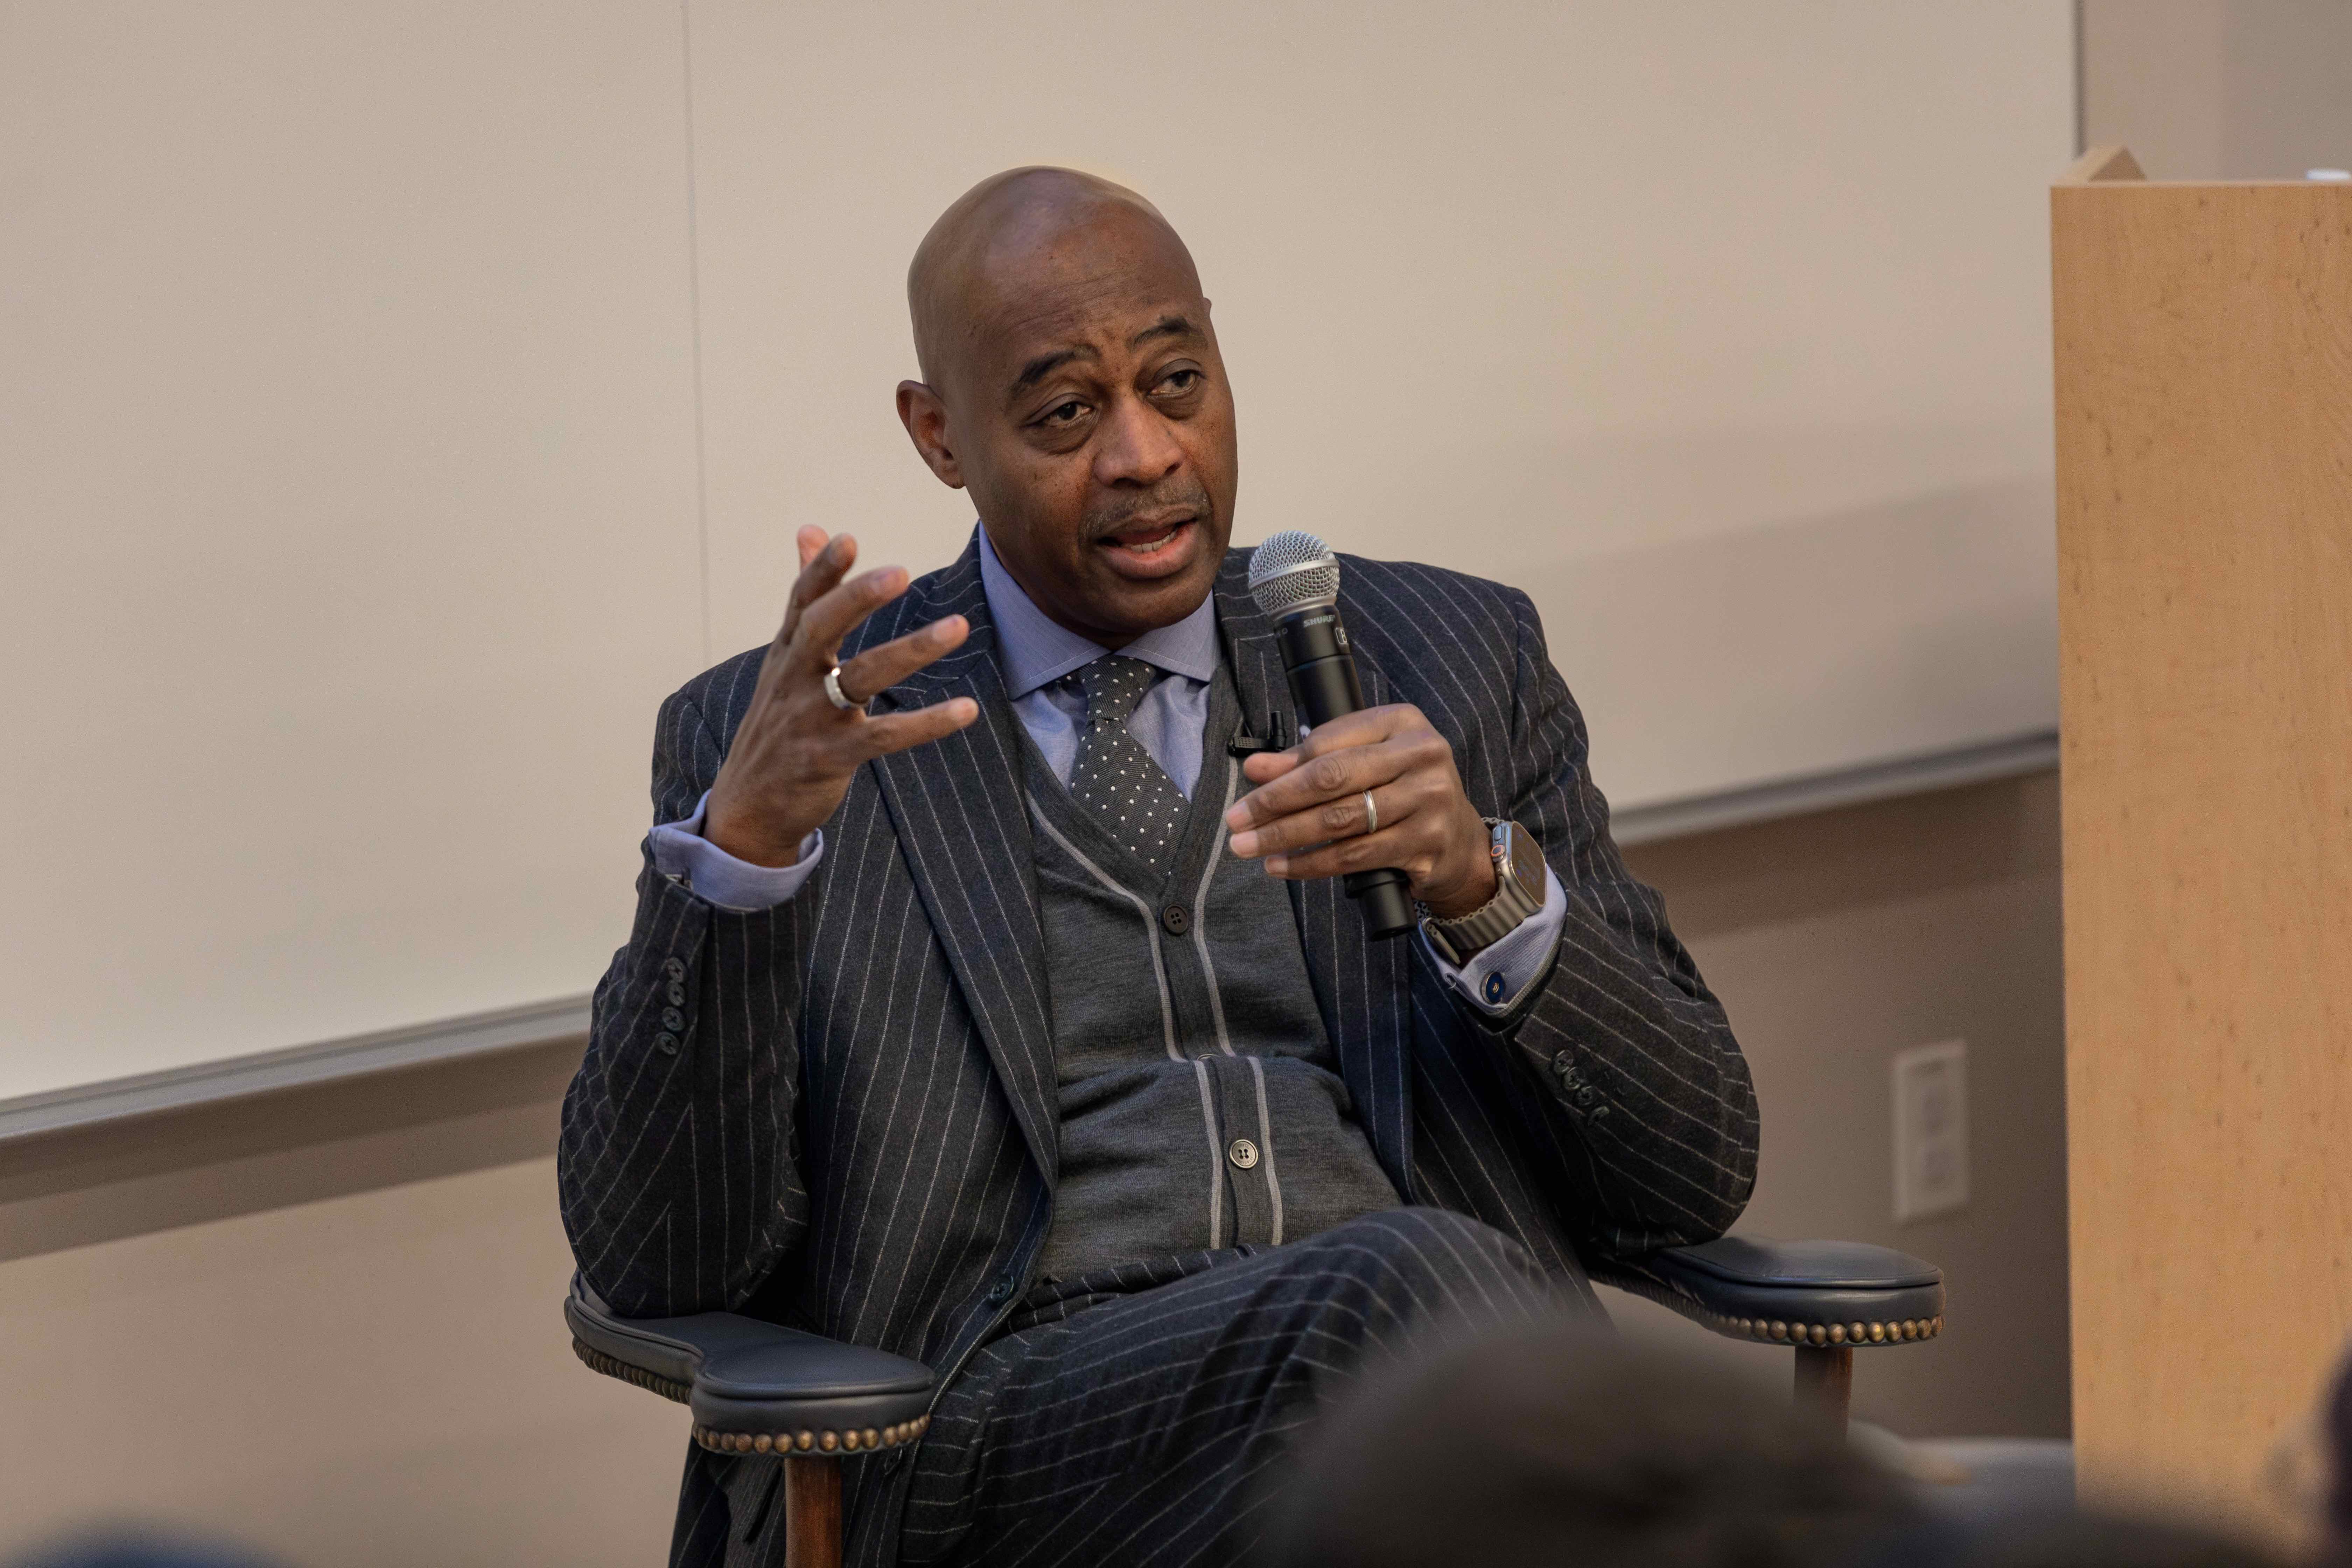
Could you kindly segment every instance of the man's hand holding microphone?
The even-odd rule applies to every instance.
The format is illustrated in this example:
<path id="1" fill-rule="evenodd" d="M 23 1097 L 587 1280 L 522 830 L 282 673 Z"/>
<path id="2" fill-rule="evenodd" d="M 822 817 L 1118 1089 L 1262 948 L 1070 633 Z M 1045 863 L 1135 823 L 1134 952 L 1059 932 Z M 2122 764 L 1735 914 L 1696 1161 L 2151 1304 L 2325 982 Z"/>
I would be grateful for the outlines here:
<path id="1" fill-rule="evenodd" d="M 1260 753 L 1243 763 L 1244 774 L 1258 787 L 1238 800 L 1226 816 L 1235 855 L 1261 860 L 1267 873 L 1288 879 L 1315 879 L 1388 867 L 1406 873 L 1412 897 L 1440 919 L 1466 914 L 1491 900 L 1497 885 L 1486 826 L 1463 789 L 1451 745 L 1411 703 L 1360 710 L 1315 728 L 1307 740 L 1286 751 Z"/>

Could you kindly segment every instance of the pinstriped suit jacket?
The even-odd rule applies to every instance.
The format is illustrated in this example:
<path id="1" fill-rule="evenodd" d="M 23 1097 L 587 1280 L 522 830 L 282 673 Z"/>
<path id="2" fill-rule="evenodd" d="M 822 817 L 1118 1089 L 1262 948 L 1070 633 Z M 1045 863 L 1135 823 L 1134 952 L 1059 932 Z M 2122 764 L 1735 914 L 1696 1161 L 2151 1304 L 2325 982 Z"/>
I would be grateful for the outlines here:
<path id="1" fill-rule="evenodd" d="M 983 717 L 960 734 L 862 767 L 827 832 L 825 861 L 794 900 L 758 914 L 716 910 L 645 863 L 633 932 L 598 986 L 587 1058 L 566 1099 L 559 1165 L 563 1214 L 583 1275 L 618 1311 L 637 1316 L 738 1309 L 922 1359 L 948 1378 L 1020 1294 L 1045 1233 L 1056 1171 L 1056 1070 L 1015 720 L 1004 698 L 975 547 L 860 626 L 844 656 L 954 612 L 971 622 L 964 647 L 877 698 L 877 710 L 973 696 Z M 1586 731 L 1524 594 L 1434 567 L 1344 557 L 1342 606 L 1369 701 L 1412 701 L 1451 742 L 1469 798 L 1483 815 L 1515 817 L 1538 837 L 1570 900 L 1558 960 L 1499 1023 L 1461 1002 L 1412 938 L 1374 944 L 1335 880 L 1290 886 L 1315 996 L 1372 1148 L 1401 1193 L 1493 1224 L 1565 1274 L 1583 1253 L 1631 1254 L 1717 1236 L 1738 1215 L 1753 1184 L 1758 1121 L 1748 1073 L 1719 1005 L 1667 925 L 1660 899 L 1628 875 L 1609 835 L 1606 805 L 1586 774 Z M 656 821 L 685 817 L 711 784 L 750 698 L 765 650 L 751 649 L 696 678 L 662 705 L 652 770 Z M 1269 625 L 1246 594 L 1244 556 L 1232 552 L 1216 584 L 1222 636 L 1244 711 L 1257 734 L 1290 703 Z"/>

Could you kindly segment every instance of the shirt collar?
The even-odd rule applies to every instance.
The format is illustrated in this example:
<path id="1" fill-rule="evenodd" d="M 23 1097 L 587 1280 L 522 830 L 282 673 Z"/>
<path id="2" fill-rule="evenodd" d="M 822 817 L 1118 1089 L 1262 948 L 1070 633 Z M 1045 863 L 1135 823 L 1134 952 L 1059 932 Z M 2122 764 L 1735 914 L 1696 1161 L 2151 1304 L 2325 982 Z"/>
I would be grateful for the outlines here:
<path id="1" fill-rule="evenodd" d="M 1017 700 L 1112 652 L 1053 621 L 1039 608 L 998 560 L 983 524 L 979 531 L 982 584 L 997 641 L 997 655 L 1009 698 Z M 1219 656 L 1213 594 L 1181 621 L 1146 633 L 1117 652 L 1147 661 L 1160 670 L 1205 683 L 1213 679 Z"/>

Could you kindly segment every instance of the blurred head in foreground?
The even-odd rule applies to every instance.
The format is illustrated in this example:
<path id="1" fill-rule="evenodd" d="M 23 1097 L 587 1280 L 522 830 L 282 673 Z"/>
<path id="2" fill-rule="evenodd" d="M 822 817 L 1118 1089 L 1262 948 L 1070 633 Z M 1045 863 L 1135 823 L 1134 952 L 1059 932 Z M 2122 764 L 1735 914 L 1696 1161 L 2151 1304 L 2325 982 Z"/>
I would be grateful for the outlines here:
<path id="1" fill-rule="evenodd" d="M 1929 1492 L 1881 1468 L 1791 1406 L 1787 1396 L 1664 1351 L 1638 1348 L 1586 1328 L 1531 1327 L 1490 1336 L 1419 1364 L 1377 1376 L 1320 1422 L 1273 1509 L 1263 1568 L 1451 1568 L 1456 1564 L 1557 1564 L 1601 1568 L 2278 1568 L 2258 1550 L 2189 1528 L 2080 1515 L 2017 1516 L 1974 1528 L 1922 1502 Z"/>
<path id="2" fill-rule="evenodd" d="M 277 1568 L 276 1561 L 233 1546 L 134 1529 L 98 1529 L 55 1542 L 26 1558 L 14 1560 L 14 1568 Z"/>
<path id="3" fill-rule="evenodd" d="M 1322 1423 L 1278 1504 L 1270 1568 L 1429 1568 L 1455 1563 L 1571 1563 L 1582 1568 L 1788 1568 L 1838 1562 L 1917 1522 L 1906 1484 L 1860 1458 L 1840 1437 L 1793 1412 L 1786 1397 L 1679 1358 L 1584 1330 L 1524 1330 L 1483 1340 L 1413 1369 L 1374 1379 Z"/>
<path id="4" fill-rule="evenodd" d="M 2324 1561 L 2333 1568 L 2352 1568 L 2352 1354 L 2348 1354 L 2338 1368 L 2322 1405 L 2319 1423 L 2324 1478 Z"/>
<path id="5" fill-rule="evenodd" d="M 1915 1552 L 1895 1549 L 1864 1557 L 1850 1568 L 2282 1568 L 2281 1562 L 2254 1547 L 2187 1526 L 2086 1514 L 2013 1521 L 1990 1526 L 1970 1536 L 1954 1535 L 1937 1546 Z"/>

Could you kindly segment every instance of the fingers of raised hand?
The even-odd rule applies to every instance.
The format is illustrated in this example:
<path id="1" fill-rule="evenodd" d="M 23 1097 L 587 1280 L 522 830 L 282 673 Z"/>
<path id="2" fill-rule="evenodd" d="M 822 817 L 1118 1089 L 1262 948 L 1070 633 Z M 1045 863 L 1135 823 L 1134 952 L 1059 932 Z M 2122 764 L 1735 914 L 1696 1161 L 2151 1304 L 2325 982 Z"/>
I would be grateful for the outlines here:
<path id="1" fill-rule="evenodd" d="M 969 623 L 961 616 L 950 616 L 877 647 L 871 648 L 841 666 L 840 686 L 853 701 L 861 703 L 918 671 L 962 644 L 969 633 Z"/>
<path id="2" fill-rule="evenodd" d="M 835 585 L 808 604 L 801 613 L 793 641 L 803 664 L 821 673 L 834 663 L 842 640 L 867 616 L 905 591 L 909 579 L 902 567 L 885 567 L 866 572 Z"/>
<path id="3" fill-rule="evenodd" d="M 917 710 L 869 718 L 850 732 L 855 744 L 865 756 L 878 756 L 908 750 L 940 739 L 969 725 L 979 716 L 978 704 L 970 698 L 958 698 Z"/>
<path id="4" fill-rule="evenodd" d="M 855 539 L 846 534 L 826 536 L 822 530 L 811 526 L 801 529 L 796 539 L 802 566 L 788 599 L 786 612 L 774 645 L 780 647 L 788 646 L 808 605 L 836 584 L 855 560 L 856 549 Z"/>

